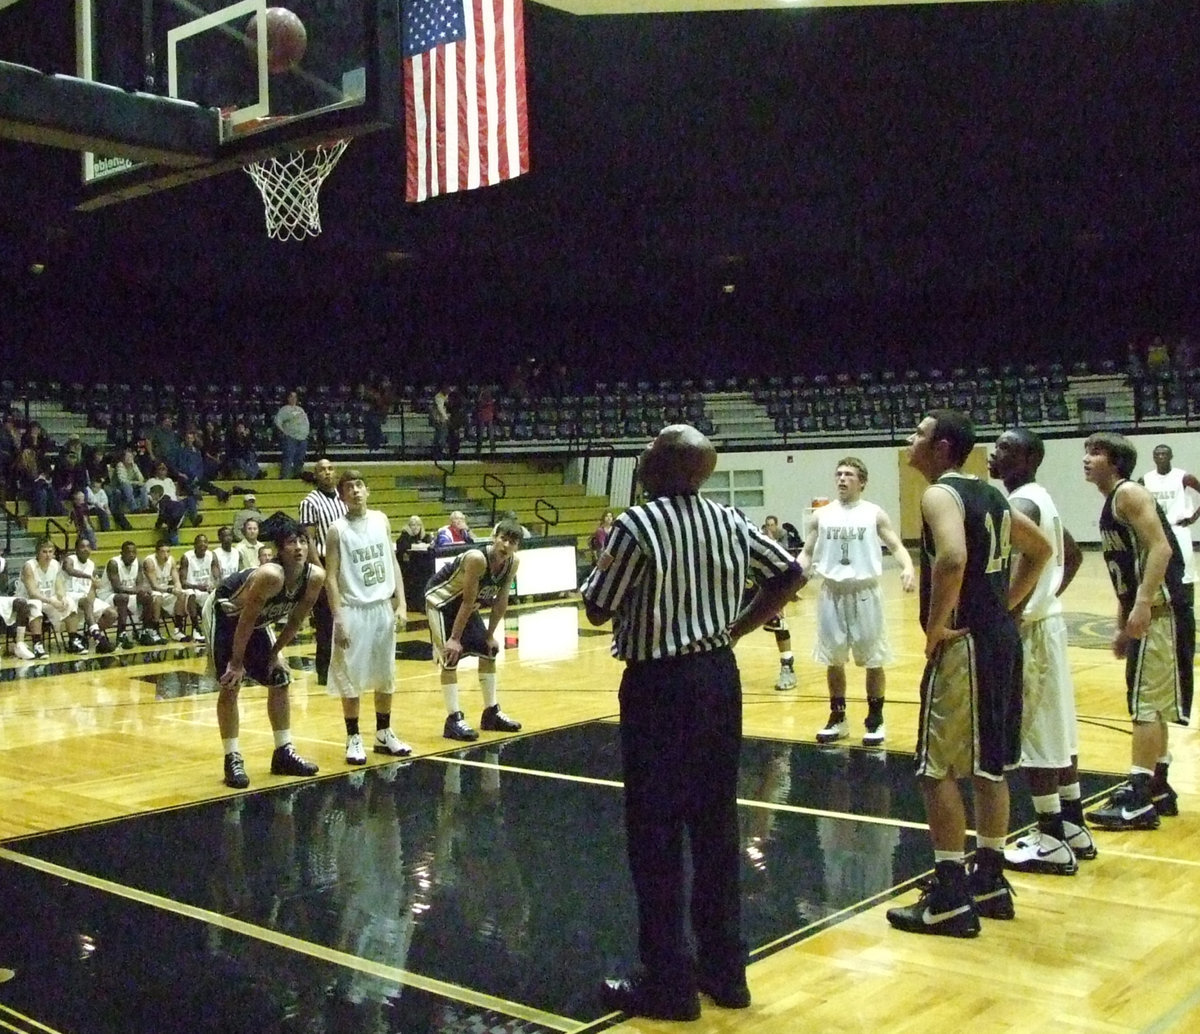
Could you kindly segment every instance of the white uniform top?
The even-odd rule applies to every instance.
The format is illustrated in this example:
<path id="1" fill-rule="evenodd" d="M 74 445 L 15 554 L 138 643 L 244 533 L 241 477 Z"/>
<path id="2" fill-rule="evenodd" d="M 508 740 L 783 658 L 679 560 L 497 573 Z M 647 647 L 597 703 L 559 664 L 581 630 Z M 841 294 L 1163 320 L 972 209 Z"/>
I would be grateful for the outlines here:
<path id="1" fill-rule="evenodd" d="M 140 570 L 140 561 L 136 556 L 129 565 L 125 564 L 121 556 L 113 558 L 118 576 L 118 583 L 122 593 L 131 594 L 136 593 Z M 103 599 L 111 599 L 115 593 L 110 580 L 106 577 L 99 594 Z"/>
<path id="2" fill-rule="evenodd" d="M 859 582 L 878 579 L 882 574 L 882 547 L 878 532 L 881 509 L 877 504 L 861 499 L 849 506 L 835 500 L 815 510 L 813 515 L 817 528 L 817 538 L 814 550 L 814 568 L 825 580 L 833 582 Z"/>
<path id="3" fill-rule="evenodd" d="M 337 519 L 331 526 L 338 529 L 340 563 L 338 585 L 344 602 L 349 605 L 364 605 L 392 598 L 396 590 L 393 546 L 389 539 L 387 516 L 380 511 L 368 510 L 363 517 L 355 519 L 345 516 Z"/>
<path id="4" fill-rule="evenodd" d="M 219 546 L 211 551 L 211 555 L 216 557 L 219 568 L 221 581 L 240 569 L 241 559 L 241 554 L 236 546 L 227 551 Z"/>
<path id="5" fill-rule="evenodd" d="M 51 559 L 46 569 L 42 570 L 35 557 L 25 563 L 23 571 L 33 570 L 37 589 L 40 594 L 51 597 L 56 596 L 56 583 L 61 570 L 61 564 L 55 559 Z M 20 598 L 31 598 L 23 577 L 17 580 L 15 595 Z"/>
<path id="6" fill-rule="evenodd" d="M 194 548 L 185 552 L 183 556 L 187 563 L 187 582 L 200 586 L 203 591 L 210 591 L 214 586 L 211 568 L 213 557 L 212 551 L 206 551 L 203 557 L 197 555 Z"/>
<path id="7" fill-rule="evenodd" d="M 1197 579 L 1192 539 L 1191 528 L 1178 526 L 1177 521 L 1191 516 L 1193 509 L 1187 498 L 1187 490 L 1184 486 L 1184 470 L 1172 467 L 1166 475 L 1158 474 L 1157 470 L 1152 470 L 1143 475 L 1143 483 L 1163 511 L 1180 545 L 1184 562 L 1183 584 L 1194 584 Z"/>
<path id="8" fill-rule="evenodd" d="M 67 576 L 67 591 L 73 594 L 86 596 L 90 593 L 94 583 L 92 577 L 95 570 L 95 561 L 90 558 L 85 562 L 79 561 L 78 557 L 74 557 L 74 568 L 84 574 Z"/>
<path id="9" fill-rule="evenodd" d="M 1062 613 L 1062 601 L 1058 594 L 1065 572 L 1065 551 L 1062 521 L 1056 506 L 1047 490 L 1039 484 L 1031 482 L 1017 488 L 1009 496 L 1010 500 L 1025 499 L 1037 507 L 1040 515 L 1039 528 L 1052 544 L 1054 553 L 1042 570 L 1032 594 L 1025 607 L 1023 615 L 1028 620 L 1041 620 L 1049 616 Z"/>
<path id="10" fill-rule="evenodd" d="M 156 557 L 152 555 L 146 558 L 145 563 L 146 574 L 152 589 L 157 592 L 168 593 L 174 593 L 174 585 L 172 577 L 175 563 L 174 557 L 168 556 L 167 561 L 160 567 Z"/>

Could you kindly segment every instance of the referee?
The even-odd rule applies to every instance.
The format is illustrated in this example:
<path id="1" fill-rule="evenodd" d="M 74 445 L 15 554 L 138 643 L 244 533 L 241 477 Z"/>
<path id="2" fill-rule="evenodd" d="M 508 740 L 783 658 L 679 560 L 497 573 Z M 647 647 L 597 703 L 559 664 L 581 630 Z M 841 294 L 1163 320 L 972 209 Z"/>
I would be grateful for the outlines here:
<path id="1" fill-rule="evenodd" d="M 304 525 L 310 544 L 310 561 L 324 568 L 326 554 L 325 547 L 327 532 L 333 522 L 346 515 L 347 507 L 336 492 L 338 473 L 334 464 L 327 456 L 323 456 L 314 464 L 313 473 L 316 486 L 301 502 L 299 508 L 299 520 Z M 326 686 L 332 650 L 333 617 L 324 588 L 312 609 L 316 641 L 315 662 L 318 685 Z"/>
<path id="2" fill-rule="evenodd" d="M 725 1008 L 745 1008 L 751 1001 L 745 978 L 746 950 L 740 931 L 739 861 L 736 792 L 741 736 L 741 684 L 731 644 L 778 613 L 805 582 L 803 570 L 787 551 L 732 509 L 701 498 L 698 490 L 715 468 L 716 452 L 705 436 L 689 425 L 665 427 L 641 456 L 638 475 L 648 501 L 625 511 L 613 524 L 605 549 L 581 590 L 590 622 L 613 621 L 613 655 L 627 663 L 620 687 L 620 717 L 629 864 L 638 901 L 640 973 L 604 982 L 607 1007 L 658 1019 L 693 1020 L 701 1015 L 697 989 Z M 685 929 L 684 832 L 689 838 L 692 858 L 691 917 L 699 958 L 693 962 Z M 761 589 L 743 610 L 741 596 L 749 574 L 757 574 Z"/>

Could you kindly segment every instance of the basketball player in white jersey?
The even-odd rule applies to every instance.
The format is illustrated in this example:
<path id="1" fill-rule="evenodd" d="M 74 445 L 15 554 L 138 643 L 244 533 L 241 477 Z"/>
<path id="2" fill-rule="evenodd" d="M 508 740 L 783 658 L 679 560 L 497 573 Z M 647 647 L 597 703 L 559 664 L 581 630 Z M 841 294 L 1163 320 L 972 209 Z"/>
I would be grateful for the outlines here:
<path id="1" fill-rule="evenodd" d="M 161 539 L 156 543 L 155 552 L 143 560 L 141 573 L 143 588 L 148 589 L 163 611 L 171 614 L 175 629 L 171 636 L 177 643 L 186 639 L 183 631 L 186 602 L 179 578 L 178 566 L 170 551 L 170 543 L 165 539 Z"/>
<path id="2" fill-rule="evenodd" d="M 1097 852 L 1084 818 L 1077 767 L 1078 741 L 1073 685 L 1067 655 L 1068 635 L 1060 597 L 1082 564 L 1082 553 L 1062 522 L 1056 506 L 1048 491 L 1034 480 L 1045 453 L 1039 436 L 1022 427 L 1001 433 L 988 460 L 990 476 L 1003 482 L 1012 508 L 1028 516 L 1051 543 L 1054 550 L 1025 606 L 1019 626 L 1023 653 L 1023 698 L 1021 768 L 1027 773 L 1038 826 L 1005 850 L 1005 866 L 1018 871 L 1071 876 L 1078 871 L 1077 858 L 1093 859 Z"/>
<path id="3" fill-rule="evenodd" d="M 184 553 L 180 561 L 178 576 L 184 604 L 183 608 L 192 625 L 193 632 L 191 638 L 193 642 L 201 643 L 205 641 L 201 629 L 200 613 L 203 606 L 220 580 L 220 570 L 216 557 L 208 548 L 207 535 L 197 534 L 194 540 L 193 549 Z M 178 630 L 175 639 L 180 640 L 187 638 Z"/>
<path id="4" fill-rule="evenodd" d="M 42 618 L 47 618 L 56 630 L 65 627 L 69 634 L 76 633 L 80 624 L 75 602 L 68 597 L 60 563 L 55 557 L 55 548 L 49 537 L 38 541 L 35 557 L 25 562 L 16 586 L 16 596 L 27 600 L 29 608 L 29 629 L 34 659 L 45 659 L 46 653 L 42 640 Z"/>
<path id="5" fill-rule="evenodd" d="M 211 551 L 215 559 L 216 569 L 214 573 L 218 584 L 230 575 L 235 573 L 241 568 L 241 555 L 234 543 L 232 528 L 227 525 L 218 528 L 218 539 L 219 545 Z"/>
<path id="6" fill-rule="evenodd" d="M 32 649 L 24 640 L 30 620 L 29 600 L 17 597 L 0 595 L 0 620 L 6 627 L 15 626 L 14 639 L 10 649 L 11 656 L 28 661 L 36 659 Z M 4 572 L 8 562 L 4 556 L 0 554 L 0 575 Z"/>
<path id="7" fill-rule="evenodd" d="M 1198 577 L 1191 531 L 1191 526 L 1200 514 L 1200 506 L 1193 507 L 1187 492 L 1200 494 L 1200 481 L 1193 475 L 1172 465 L 1173 453 L 1169 446 L 1160 443 L 1153 451 L 1154 470 L 1139 478 L 1163 511 L 1179 543 L 1184 563 L 1181 598 L 1173 604 L 1178 633 L 1176 641 L 1181 692 L 1189 710 L 1194 691 L 1194 667 L 1196 626 L 1194 610 L 1194 587 Z M 1158 794 L 1154 799 L 1160 815 L 1176 815 L 1178 810 L 1175 800 Z"/>
<path id="8" fill-rule="evenodd" d="M 113 646 L 105 631 L 114 624 L 116 617 L 115 607 L 110 600 L 101 598 L 98 594 L 102 581 L 91 558 L 91 542 L 83 536 L 76 539 L 74 553 L 64 558 L 63 568 L 68 596 L 74 601 L 99 654 L 112 652 Z M 86 653 L 88 648 L 84 635 L 78 632 L 71 635 L 68 649 L 75 653 Z"/>
<path id="9" fill-rule="evenodd" d="M 132 607 L 136 602 L 143 626 L 138 639 L 140 645 L 159 645 L 164 641 L 157 630 L 161 611 L 159 602 L 143 582 L 136 544 L 129 539 L 122 543 L 119 556 L 110 559 L 105 570 L 105 582 L 99 592 L 101 598 L 111 601 L 117 612 L 117 645 L 123 649 L 132 648 L 135 644 L 133 636 L 127 629 L 135 623 Z"/>
<path id="10" fill-rule="evenodd" d="M 396 625 L 405 626 L 406 608 L 403 586 L 392 544 L 390 522 L 382 511 L 367 509 L 369 490 L 358 470 L 347 470 L 338 478 L 337 491 L 348 512 L 330 524 L 325 537 L 326 593 L 333 618 L 332 650 L 327 684 L 330 695 L 341 697 L 347 737 L 346 762 L 352 765 L 366 764 L 366 754 L 359 728 L 360 696 L 373 691 L 376 714 L 376 731 L 373 741 L 374 752 L 394 757 L 409 756 L 413 749 L 397 737 L 391 726 L 391 708 L 394 685 Z"/>
<path id="11" fill-rule="evenodd" d="M 901 585 L 906 594 L 914 591 L 916 583 L 912 560 L 882 507 L 861 498 L 869 477 L 865 464 L 854 456 L 839 460 L 835 470 L 836 499 L 814 510 L 808 524 L 800 563 L 822 577 L 817 603 L 817 637 L 813 653 L 814 661 L 825 664 L 831 711 L 826 726 L 816 733 L 818 743 L 831 743 L 848 737 L 845 666 L 852 655 L 857 665 L 865 667 L 868 710 L 862 743 L 866 746 L 882 746 L 886 733 L 883 716 L 885 685 L 884 665 L 892 659 L 884 618 L 881 585 L 883 544 L 901 564 Z"/>

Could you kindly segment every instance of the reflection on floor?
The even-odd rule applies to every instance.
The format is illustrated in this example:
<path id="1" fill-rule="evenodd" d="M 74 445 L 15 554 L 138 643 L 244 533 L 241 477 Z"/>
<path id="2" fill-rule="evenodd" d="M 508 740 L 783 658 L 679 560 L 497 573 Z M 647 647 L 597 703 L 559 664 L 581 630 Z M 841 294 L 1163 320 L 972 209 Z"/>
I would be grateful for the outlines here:
<path id="1" fill-rule="evenodd" d="M 625 862 L 617 726 L 596 722 L 410 762 L 345 773 L 231 799 L 9 842 L 0 859 L 8 915 L 0 930 L 0 966 L 17 970 L 21 978 L 0 985 L 0 1015 L 33 1017 L 53 1030 L 142 1032 L 413 1032 L 577 1030 L 605 1015 L 597 991 L 602 976 L 633 963 L 634 905 Z M 772 951 L 917 876 L 930 865 L 928 841 L 909 756 L 752 739 L 745 746 L 740 783 L 746 936 L 754 951 Z M 1111 779 L 1084 776 L 1085 794 L 1098 794 Z M 1032 819 L 1015 813 L 1014 828 Z"/>

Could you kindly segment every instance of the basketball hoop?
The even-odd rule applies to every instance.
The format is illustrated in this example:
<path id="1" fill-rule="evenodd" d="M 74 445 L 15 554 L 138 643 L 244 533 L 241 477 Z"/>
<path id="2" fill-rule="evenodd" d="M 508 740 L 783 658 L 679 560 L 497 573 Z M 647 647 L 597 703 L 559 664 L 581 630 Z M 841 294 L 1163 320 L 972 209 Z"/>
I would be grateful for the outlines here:
<path id="1" fill-rule="evenodd" d="M 349 143 L 347 138 L 317 145 L 313 148 L 279 156 L 274 156 L 248 164 L 245 169 L 254 181 L 263 198 L 268 236 L 278 240 L 300 240 L 321 234 L 318 196 L 321 185 L 337 163 Z"/>

